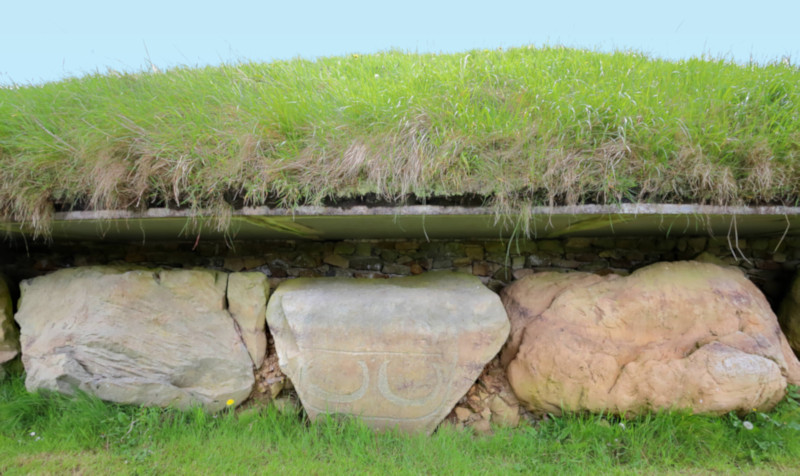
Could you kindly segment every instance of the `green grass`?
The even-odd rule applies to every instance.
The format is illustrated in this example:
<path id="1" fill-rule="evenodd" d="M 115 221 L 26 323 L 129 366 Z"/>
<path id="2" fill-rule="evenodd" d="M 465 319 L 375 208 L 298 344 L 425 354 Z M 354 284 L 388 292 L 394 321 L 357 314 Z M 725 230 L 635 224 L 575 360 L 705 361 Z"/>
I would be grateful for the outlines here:
<path id="1" fill-rule="evenodd" d="M 626 201 L 735 204 L 796 203 L 800 197 L 800 68 L 779 63 L 740 65 L 717 59 L 694 59 L 672 62 L 628 52 L 609 54 L 555 47 L 537 49 L 524 47 L 501 51 L 471 51 L 459 54 L 414 54 L 398 52 L 200 68 L 181 68 L 155 73 L 93 75 L 49 84 L 0 89 L 0 219 L 19 220 L 46 232 L 53 208 L 125 209 L 158 205 L 204 208 L 221 215 L 232 206 L 272 203 L 288 207 L 368 195 L 390 200 L 470 195 L 483 198 L 500 213 L 516 213 L 533 204 L 612 203 Z"/>
<path id="2" fill-rule="evenodd" d="M 299 415 L 280 413 L 271 407 L 210 415 L 198 410 L 187 412 L 106 404 L 86 395 L 70 398 L 53 394 L 27 394 L 18 375 L 0 384 L 0 474 L 238 474 L 279 472 L 283 474 L 658 474 L 671 473 L 758 474 L 797 473 L 800 469 L 800 407 L 795 399 L 787 398 L 771 414 L 753 413 L 742 418 L 731 415 L 720 418 L 669 412 L 637 419 L 572 415 L 514 429 L 495 429 L 493 436 L 477 436 L 445 426 L 432 436 L 405 436 L 393 433 L 375 434 L 356 421 L 328 420 L 308 425 Z M 745 429 L 743 421 L 753 422 L 753 430 Z"/>

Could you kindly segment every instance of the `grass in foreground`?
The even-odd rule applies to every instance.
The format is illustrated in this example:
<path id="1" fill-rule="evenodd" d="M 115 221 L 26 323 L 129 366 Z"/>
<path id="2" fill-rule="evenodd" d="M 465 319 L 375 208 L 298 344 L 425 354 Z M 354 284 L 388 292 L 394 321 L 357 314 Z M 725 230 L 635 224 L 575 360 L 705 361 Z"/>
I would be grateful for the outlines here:
<path id="1" fill-rule="evenodd" d="M 330 420 L 309 424 L 296 414 L 281 414 L 272 407 L 209 415 L 199 410 L 185 412 L 107 404 L 86 395 L 70 398 L 54 394 L 26 394 L 21 377 L 12 377 L 0 385 L 0 474 L 240 474 L 279 471 L 283 474 L 557 474 L 746 473 L 776 474 L 800 471 L 800 408 L 796 391 L 769 414 L 755 412 L 741 419 L 733 415 L 717 418 L 678 413 L 659 414 L 637 419 L 625 419 L 571 415 L 516 429 L 497 429 L 493 436 L 477 436 L 445 426 L 432 436 L 406 436 L 390 433 L 377 435 L 355 421 Z"/>
<path id="2" fill-rule="evenodd" d="M 800 68 L 779 63 L 738 65 L 721 60 L 694 59 L 672 62 L 626 52 L 607 54 L 556 47 L 464 52 L 460 54 L 413 54 L 400 52 L 200 68 L 179 68 L 160 73 L 94 75 L 43 85 L 0 89 L 0 219 L 22 221 L 46 232 L 53 206 L 113 209 L 161 205 L 209 208 L 222 216 L 233 206 L 272 203 L 287 206 L 373 194 L 382 199 L 468 195 L 483 197 L 500 212 L 521 212 L 529 205 L 632 201 L 691 202 L 730 204 L 796 203 L 800 197 Z"/>

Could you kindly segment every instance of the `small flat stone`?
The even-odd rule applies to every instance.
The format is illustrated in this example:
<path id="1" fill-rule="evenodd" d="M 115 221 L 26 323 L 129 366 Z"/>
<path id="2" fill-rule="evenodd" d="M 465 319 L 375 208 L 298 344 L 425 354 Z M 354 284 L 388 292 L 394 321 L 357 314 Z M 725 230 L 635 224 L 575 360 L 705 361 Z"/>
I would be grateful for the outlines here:
<path id="1" fill-rule="evenodd" d="M 383 267 L 382 272 L 386 274 L 395 275 L 409 275 L 411 271 L 411 267 L 403 264 L 385 264 Z"/>
<path id="2" fill-rule="evenodd" d="M 458 406 L 454 409 L 454 411 L 457 419 L 462 422 L 468 420 L 473 413 L 470 409 L 464 407 Z"/>
<path id="3" fill-rule="evenodd" d="M 324 259 L 324 263 L 340 268 L 349 268 L 349 260 L 346 258 L 337 254 L 333 254 L 325 257 Z"/>

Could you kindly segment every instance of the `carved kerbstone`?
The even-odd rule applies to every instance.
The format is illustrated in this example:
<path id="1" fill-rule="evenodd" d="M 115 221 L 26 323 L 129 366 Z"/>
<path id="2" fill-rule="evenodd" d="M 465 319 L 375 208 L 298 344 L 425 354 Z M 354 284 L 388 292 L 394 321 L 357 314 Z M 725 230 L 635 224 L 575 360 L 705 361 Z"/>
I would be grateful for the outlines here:
<path id="1" fill-rule="evenodd" d="M 237 404 L 249 395 L 254 382 L 251 359 L 235 328 L 232 317 L 225 308 L 226 274 L 204 270 L 123 270 L 110 267 L 88 267 L 66 269 L 21 283 L 22 300 L 16 319 L 21 328 L 22 360 L 26 370 L 26 387 L 30 390 L 42 388 L 69 393 L 77 388 L 109 401 L 147 405 L 186 407 L 198 404 L 211 411 L 222 409 L 230 398 Z"/>
<path id="2" fill-rule="evenodd" d="M 446 272 L 386 280 L 323 278 L 298 279 L 283 282 L 275 292 L 267 307 L 267 321 L 275 341 L 280 367 L 291 379 L 310 418 L 326 412 L 359 416 L 370 426 L 377 429 L 397 428 L 410 432 L 432 432 L 474 382 L 487 362 L 498 352 L 508 336 L 509 322 L 498 296 L 484 287 L 476 277 Z"/>

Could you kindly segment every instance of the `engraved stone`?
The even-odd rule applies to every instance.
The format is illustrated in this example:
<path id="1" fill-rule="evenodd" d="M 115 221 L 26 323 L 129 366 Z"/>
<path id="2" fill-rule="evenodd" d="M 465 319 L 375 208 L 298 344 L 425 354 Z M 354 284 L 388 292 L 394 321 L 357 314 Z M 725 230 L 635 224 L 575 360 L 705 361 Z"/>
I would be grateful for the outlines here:
<path id="1" fill-rule="evenodd" d="M 377 429 L 397 428 L 410 432 L 432 432 L 471 386 L 485 365 L 498 351 L 508 336 L 509 323 L 498 296 L 484 287 L 476 277 L 455 273 L 441 272 L 386 280 L 348 279 L 297 279 L 282 283 L 272 296 L 267 309 L 267 321 L 274 339 L 280 366 L 292 381 L 310 418 L 326 412 L 359 416 L 370 426 Z"/>
<path id="2" fill-rule="evenodd" d="M 211 411 L 225 409 L 228 399 L 238 404 L 249 395 L 254 382 L 251 359 L 225 306 L 227 274 L 205 270 L 124 270 L 111 267 L 88 267 L 65 269 L 21 283 L 21 305 L 15 317 L 21 328 L 22 360 L 26 370 L 26 387 L 30 390 L 43 388 L 68 393 L 77 388 L 107 400 L 124 403 L 185 408 L 198 404 Z"/>

